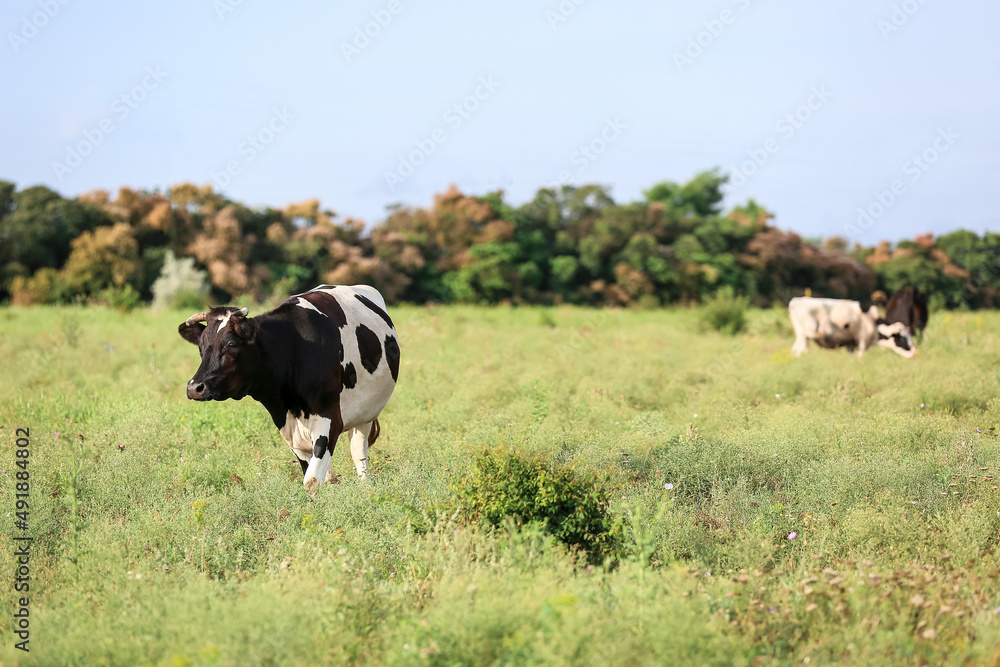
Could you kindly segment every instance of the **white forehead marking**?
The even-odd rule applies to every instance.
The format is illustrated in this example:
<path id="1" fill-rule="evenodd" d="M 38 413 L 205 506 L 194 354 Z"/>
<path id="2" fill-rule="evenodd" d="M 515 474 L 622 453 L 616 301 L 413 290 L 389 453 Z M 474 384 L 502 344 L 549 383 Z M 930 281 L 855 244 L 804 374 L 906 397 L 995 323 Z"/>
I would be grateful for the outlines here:
<path id="1" fill-rule="evenodd" d="M 224 317 L 220 317 L 220 324 L 216 332 L 221 332 L 223 328 L 227 325 L 230 319 L 232 311 L 228 311 Z"/>
<path id="2" fill-rule="evenodd" d="M 300 307 L 313 310 L 319 313 L 324 316 L 327 315 L 321 311 L 313 304 L 307 300 L 302 297 L 299 297 L 297 304 Z"/>

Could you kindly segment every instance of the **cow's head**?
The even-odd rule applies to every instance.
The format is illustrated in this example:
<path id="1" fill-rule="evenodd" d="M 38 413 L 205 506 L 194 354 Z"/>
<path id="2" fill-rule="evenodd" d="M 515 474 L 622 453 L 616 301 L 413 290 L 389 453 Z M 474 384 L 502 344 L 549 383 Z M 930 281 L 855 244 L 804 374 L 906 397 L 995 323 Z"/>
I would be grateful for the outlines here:
<path id="1" fill-rule="evenodd" d="M 878 320 L 876 324 L 877 335 L 878 337 L 876 344 L 879 346 L 888 348 L 907 359 L 910 359 L 917 355 L 917 350 L 913 343 L 908 327 L 902 323 L 898 322 L 889 324 L 884 320 Z"/>
<path id="2" fill-rule="evenodd" d="M 202 360 L 197 372 L 187 385 L 187 397 L 193 400 L 212 400 L 241 399 L 247 394 L 253 381 L 259 374 L 261 362 L 255 340 L 260 324 L 248 315 L 248 308 L 216 307 L 207 312 L 196 313 L 178 327 L 179 335 L 189 342 L 198 345 Z"/>

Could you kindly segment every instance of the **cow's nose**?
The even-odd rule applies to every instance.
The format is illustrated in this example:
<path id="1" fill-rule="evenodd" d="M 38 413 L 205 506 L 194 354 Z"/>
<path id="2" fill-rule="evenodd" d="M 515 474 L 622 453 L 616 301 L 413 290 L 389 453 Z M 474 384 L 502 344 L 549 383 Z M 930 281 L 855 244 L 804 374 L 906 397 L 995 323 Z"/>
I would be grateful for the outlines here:
<path id="1" fill-rule="evenodd" d="M 194 400 L 204 400 L 206 391 L 206 385 L 202 382 L 197 382 L 192 378 L 187 385 L 187 398 Z"/>

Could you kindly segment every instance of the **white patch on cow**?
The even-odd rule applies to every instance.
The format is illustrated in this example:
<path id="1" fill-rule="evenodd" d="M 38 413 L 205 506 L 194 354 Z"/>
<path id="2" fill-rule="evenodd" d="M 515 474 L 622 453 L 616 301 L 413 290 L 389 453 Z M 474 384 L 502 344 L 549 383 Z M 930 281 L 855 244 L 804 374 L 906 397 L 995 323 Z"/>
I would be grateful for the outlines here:
<path id="1" fill-rule="evenodd" d="M 370 422 L 351 429 L 349 433 L 350 444 L 352 457 L 354 461 L 358 477 L 365 478 L 368 472 L 368 448 L 369 444 L 368 439 L 373 424 Z"/>
<path id="2" fill-rule="evenodd" d="M 229 323 L 230 318 L 232 314 L 232 311 L 227 311 L 225 315 L 219 318 L 220 322 L 217 332 L 221 332 L 225 326 Z"/>
<path id="3" fill-rule="evenodd" d="M 291 412 L 287 412 L 285 424 L 279 431 L 297 458 L 304 461 L 308 461 L 312 455 L 312 443 L 311 434 L 306 423 L 296 418 Z"/>
<path id="4" fill-rule="evenodd" d="M 309 309 L 319 313 L 325 317 L 327 315 L 321 311 L 313 304 L 307 300 L 300 296 L 298 300 L 296 305 L 305 309 Z"/>
<path id="5" fill-rule="evenodd" d="M 917 350 L 913 343 L 911 334 L 908 326 L 900 322 L 896 322 L 891 324 L 878 324 L 877 329 L 878 333 L 886 338 L 880 338 L 877 342 L 878 346 L 887 348 L 905 358 L 910 359 L 916 356 Z M 906 341 L 909 349 L 901 348 L 892 337 L 896 335 L 902 336 Z"/>

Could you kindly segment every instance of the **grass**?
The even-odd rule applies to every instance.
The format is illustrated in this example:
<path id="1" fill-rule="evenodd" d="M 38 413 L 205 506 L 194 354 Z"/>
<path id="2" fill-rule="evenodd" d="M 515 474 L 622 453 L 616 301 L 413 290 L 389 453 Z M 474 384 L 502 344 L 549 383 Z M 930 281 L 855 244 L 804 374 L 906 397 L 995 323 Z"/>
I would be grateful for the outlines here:
<path id="1" fill-rule="evenodd" d="M 876 349 L 863 358 L 817 349 L 794 361 L 787 352 L 794 337 L 780 312 L 750 311 L 747 332 L 734 336 L 699 331 L 698 310 L 600 311 L 570 308 L 394 308 L 402 349 L 401 381 L 383 417 L 369 483 L 355 480 L 348 446 L 341 440 L 332 467 L 343 479 L 311 497 L 302 489 L 300 469 L 261 407 L 251 401 L 199 404 L 184 399 L 184 384 L 197 367 L 197 350 L 174 333 L 188 313 L 68 308 L 0 309 L 0 443 L 0 508 L 14 513 L 14 429 L 31 428 L 31 653 L 15 651 L 9 616 L 0 629 L 0 665 L 91 665 L 526 664 L 830 664 L 995 664 L 1000 658 L 1000 573 L 994 552 L 1000 541 L 1000 336 L 999 313 L 935 313 L 915 361 Z M 468 474 L 476 453 L 497 446 L 610 480 L 612 516 L 623 539 L 619 558 L 594 567 L 533 524 L 480 528 L 453 512 L 455 481 Z M 0 551 L 0 607 L 15 609 L 13 547 Z M 0 539 L 12 546 L 13 515 L 0 527 Z"/>

